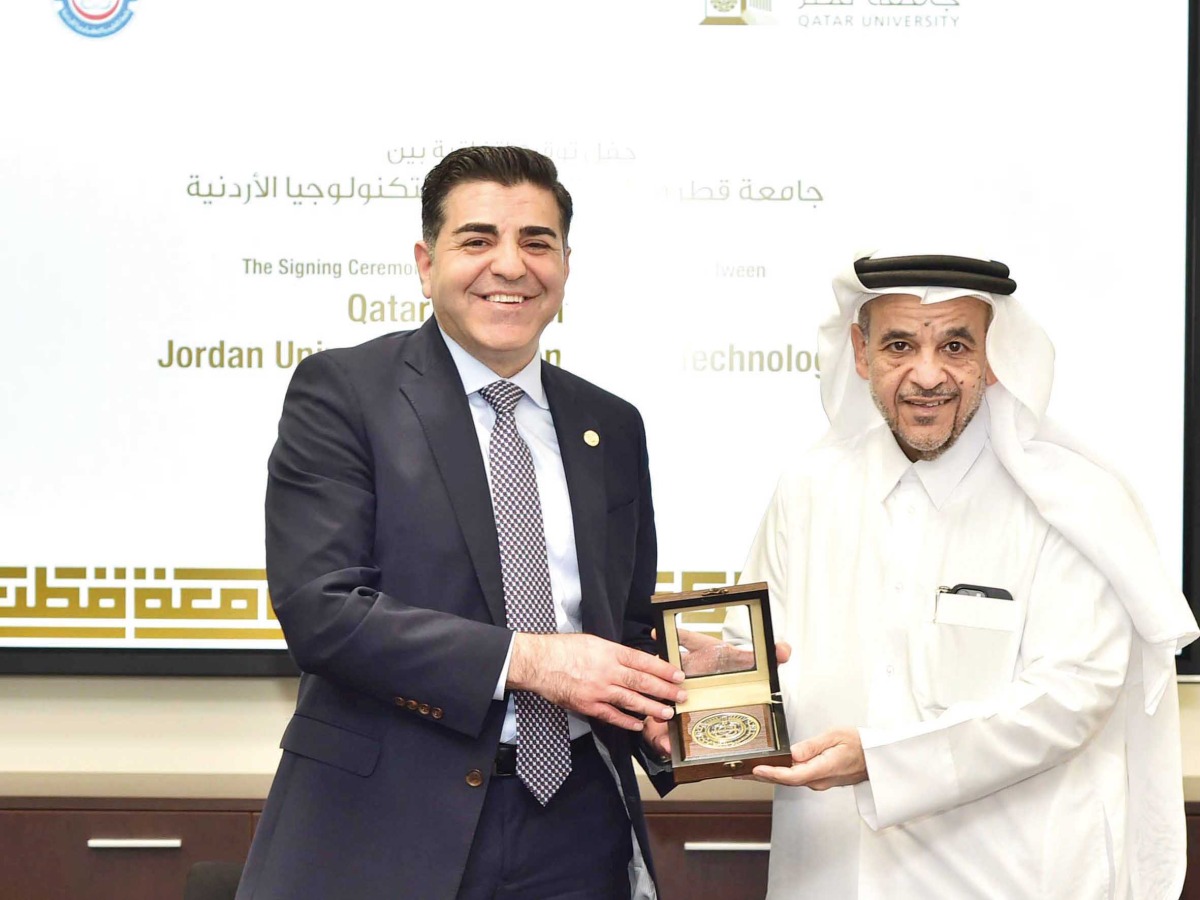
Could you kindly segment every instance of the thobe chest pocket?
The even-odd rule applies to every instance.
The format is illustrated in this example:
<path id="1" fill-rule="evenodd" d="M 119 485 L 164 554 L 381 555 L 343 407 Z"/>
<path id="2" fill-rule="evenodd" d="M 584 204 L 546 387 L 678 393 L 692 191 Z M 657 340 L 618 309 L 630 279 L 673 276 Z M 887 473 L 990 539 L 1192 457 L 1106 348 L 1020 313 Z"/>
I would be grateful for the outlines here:
<path id="1" fill-rule="evenodd" d="M 936 599 L 933 621 L 921 623 L 910 632 L 909 661 L 914 696 L 922 710 L 936 715 L 956 703 L 983 701 L 1012 680 L 1021 632 L 1021 608 L 1017 601 L 990 597 L 939 592 Z"/>

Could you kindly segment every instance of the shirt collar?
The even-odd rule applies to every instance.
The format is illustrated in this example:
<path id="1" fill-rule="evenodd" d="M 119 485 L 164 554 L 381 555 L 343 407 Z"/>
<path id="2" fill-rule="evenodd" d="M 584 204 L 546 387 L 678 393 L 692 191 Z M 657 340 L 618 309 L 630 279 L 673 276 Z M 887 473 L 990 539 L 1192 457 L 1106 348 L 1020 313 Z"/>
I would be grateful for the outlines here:
<path id="1" fill-rule="evenodd" d="M 872 493 L 881 502 L 894 490 L 898 482 L 910 471 L 919 479 L 935 508 L 940 509 L 979 457 L 988 440 L 989 426 L 987 405 L 982 403 L 975 416 L 955 442 L 947 451 L 933 460 L 912 462 L 907 459 L 887 426 L 878 427 L 870 436 L 871 450 L 877 461 L 873 468 L 877 474 Z"/>
<path id="2" fill-rule="evenodd" d="M 484 387 L 498 380 L 506 380 L 519 386 L 531 400 L 544 410 L 549 408 L 541 378 L 541 357 L 536 352 L 528 364 L 513 376 L 503 379 L 452 339 L 438 323 L 438 328 L 455 364 L 467 395 L 475 393 Z"/>

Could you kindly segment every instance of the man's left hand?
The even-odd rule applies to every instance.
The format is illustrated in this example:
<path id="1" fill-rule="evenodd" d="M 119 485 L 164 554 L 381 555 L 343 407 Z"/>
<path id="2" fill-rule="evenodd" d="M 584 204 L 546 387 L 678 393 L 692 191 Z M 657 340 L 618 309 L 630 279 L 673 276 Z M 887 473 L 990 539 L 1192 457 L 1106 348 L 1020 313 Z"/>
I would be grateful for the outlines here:
<path id="1" fill-rule="evenodd" d="M 837 786 L 856 784 L 867 780 L 868 776 L 860 735 L 856 728 L 835 728 L 813 738 L 793 744 L 791 748 L 793 763 L 790 767 L 756 766 L 750 777 L 754 780 L 788 786 L 804 786 L 820 791 Z"/>
<path id="2" fill-rule="evenodd" d="M 644 720 L 644 725 L 642 737 L 652 753 L 664 760 L 670 760 L 671 755 L 668 723 L 648 717 Z"/>

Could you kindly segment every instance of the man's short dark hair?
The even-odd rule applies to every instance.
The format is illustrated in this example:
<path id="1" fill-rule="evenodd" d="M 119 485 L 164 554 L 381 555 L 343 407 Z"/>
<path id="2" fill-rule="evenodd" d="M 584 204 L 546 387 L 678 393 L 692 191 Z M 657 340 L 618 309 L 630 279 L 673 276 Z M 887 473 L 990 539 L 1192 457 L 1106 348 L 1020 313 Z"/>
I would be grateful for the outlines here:
<path id="1" fill-rule="evenodd" d="M 870 322 L 870 299 L 860 306 L 857 317 L 857 323 L 865 339 L 869 336 Z"/>
<path id="2" fill-rule="evenodd" d="M 559 209 L 563 243 L 566 247 L 573 207 L 571 196 L 558 179 L 557 169 L 550 158 L 533 150 L 517 147 L 472 146 L 453 150 L 426 175 L 421 195 L 422 234 L 424 242 L 432 250 L 445 220 L 445 200 L 452 189 L 461 184 L 475 182 L 493 182 L 508 187 L 527 183 L 546 189 L 553 194 Z"/>

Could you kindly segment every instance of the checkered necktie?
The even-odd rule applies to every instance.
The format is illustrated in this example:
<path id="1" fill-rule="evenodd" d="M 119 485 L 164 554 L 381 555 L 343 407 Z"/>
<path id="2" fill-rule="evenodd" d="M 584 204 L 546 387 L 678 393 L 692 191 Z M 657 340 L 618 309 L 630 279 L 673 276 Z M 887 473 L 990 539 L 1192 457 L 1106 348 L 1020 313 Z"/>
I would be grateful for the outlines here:
<path id="1" fill-rule="evenodd" d="M 499 546 L 508 629 L 528 633 L 553 633 L 557 631 L 553 604 L 541 507 L 531 453 L 515 427 L 514 408 L 525 391 L 509 381 L 494 381 L 479 392 L 494 409 L 497 417 L 490 436 L 489 451 L 492 496 Z M 570 742 L 566 711 L 533 692 L 514 691 L 517 734 L 517 775 L 544 807 L 571 772 Z"/>

